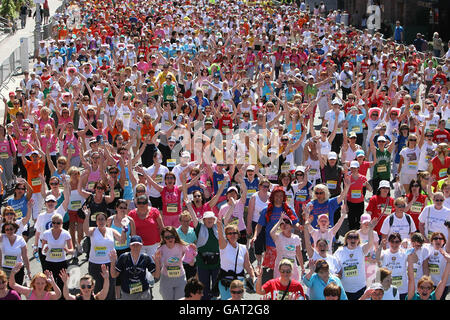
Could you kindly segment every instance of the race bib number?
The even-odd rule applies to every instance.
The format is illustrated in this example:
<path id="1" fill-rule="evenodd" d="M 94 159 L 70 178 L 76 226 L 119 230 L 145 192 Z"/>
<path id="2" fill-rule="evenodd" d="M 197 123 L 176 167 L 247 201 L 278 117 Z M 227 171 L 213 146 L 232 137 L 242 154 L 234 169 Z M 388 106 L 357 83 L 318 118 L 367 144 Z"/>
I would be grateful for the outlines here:
<path id="1" fill-rule="evenodd" d="M 422 210 L 423 204 L 419 202 L 415 202 L 411 207 L 411 211 L 415 213 L 420 213 Z"/>
<path id="2" fill-rule="evenodd" d="M 290 163 L 288 162 L 286 162 L 282 164 L 281 167 L 281 171 L 289 171 L 290 169 Z"/>
<path id="3" fill-rule="evenodd" d="M 155 182 L 159 184 L 160 183 L 162 183 L 163 179 L 162 175 L 161 174 L 157 174 L 155 178 Z"/>
<path id="4" fill-rule="evenodd" d="M 19 219 L 23 217 L 23 213 L 21 209 L 17 209 L 16 211 L 15 209 L 16 219 Z"/>
<path id="5" fill-rule="evenodd" d="M 254 189 L 248 189 L 247 194 L 247 198 L 250 198 L 255 192 L 256 194 L 256 190 Z"/>
<path id="6" fill-rule="evenodd" d="M 95 182 L 89 182 L 88 185 L 88 190 L 94 190 Z"/>
<path id="7" fill-rule="evenodd" d="M 167 271 L 168 277 L 173 278 L 180 277 L 181 275 L 181 270 L 180 266 L 167 266 Z"/>
<path id="8" fill-rule="evenodd" d="M 417 168 L 418 163 L 416 162 L 409 162 L 408 167 L 408 168 L 412 170 L 416 170 Z"/>
<path id="9" fill-rule="evenodd" d="M 358 126 L 353 126 L 352 129 L 353 132 L 358 133 L 359 133 L 360 129 L 360 127 Z"/>
<path id="10" fill-rule="evenodd" d="M 358 276 L 358 269 L 356 265 L 352 265 L 354 266 L 350 266 L 344 267 L 344 273 L 345 277 L 354 277 Z"/>
<path id="11" fill-rule="evenodd" d="M 120 190 L 116 189 L 114 189 L 114 194 L 115 198 L 120 198 Z"/>
<path id="12" fill-rule="evenodd" d="M 173 102 L 174 98 L 172 95 L 171 95 L 167 95 L 166 100 L 172 100 Z"/>
<path id="13" fill-rule="evenodd" d="M 41 185 L 41 181 L 40 178 L 33 178 L 32 180 L 31 178 L 32 186 L 37 186 Z"/>
<path id="14" fill-rule="evenodd" d="M 12 268 L 16 265 L 17 257 L 17 256 L 6 255 L 4 256 L 5 258 L 4 264 L 6 267 L 10 267 Z"/>
<path id="15" fill-rule="evenodd" d="M 230 225 L 236 225 L 236 227 L 239 223 L 239 218 L 235 217 L 232 217 L 229 223 L 227 224 Z"/>
<path id="16" fill-rule="evenodd" d="M 296 201 L 301 202 L 307 201 L 306 200 L 306 196 L 304 195 L 297 195 L 296 197 Z"/>
<path id="17" fill-rule="evenodd" d="M 167 167 L 172 168 L 176 166 L 176 159 L 167 159 Z"/>
<path id="18" fill-rule="evenodd" d="M 392 285 L 397 287 L 398 288 L 402 286 L 402 276 L 392 276 Z"/>
<path id="19" fill-rule="evenodd" d="M 1 152 L 0 154 L 0 158 L 3 159 L 8 159 L 9 158 L 9 154 L 6 152 Z"/>
<path id="20" fill-rule="evenodd" d="M 78 201 L 71 201 L 71 206 L 72 210 L 79 210 L 81 208 L 82 204 L 81 205 L 81 200 L 76 200 Z"/>
<path id="21" fill-rule="evenodd" d="M 316 169 L 310 169 L 309 174 L 309 176 L 315 176 L 317 174 L 318 170 Z"/>
<path id="22" fill-rule="evenodd" d="M 392 212 L 392 208 L 391 206 L 387 206 L 386 210 L 385 208 L 384 210 L 385 206 L 384 204 L 382 205 L 381 206 L 381 210 L 382 214 L 384 212 L 385 215 L 390 215 Z"/>
<path id="23" fill-rule="evenodd" d="M 129 287 L 130 289 L 130 294 L 134 294 L 139 293 L 143 291 L 143 287 L 141 282 L 138 282 L 134 283 L 130 283 Z"/>
<path id="24" fill-rule="evenodd" d="M 125 247 L 127 246 L 127 241 L 126 241 L 122 243 L 120 241 L 116 240 L 115 239 L 114 244 L 116 248 Z"/>
<path id="25" fill-rule="evenodd" d="M 169 120 L 165 120 L 164 123 L 165 125 L 170 127 L 171 125 L 171 124 Z"/>
<path id="26" fill-rule="evenodd" d="M 96 247 L 94 248 L 95 256 L 98 257 L 106 257 L 106 252 L 107 248 L 105 247 Z"/>
<path id="27" fill-rule="evenodd" d="M 174 213 L 178 212 L 178 204 L 174 203 L 170 203 L 168 204 L 167 205 L 167 212 Z"/>
<path id="28" fill-rule="evenodd" d="M 443 168 L 439 170 L 439 177 L 442 178 L 446 177 L 447 175 L 447 169 L 445 168 Z"/>
<path id="29" fill-rule="evenodd" d="M 123 114 L 124 118 L 125 119 L 129 119 L 130 117 L 130 113 L 125 113 Z"/>
<path id="30" fill-rule="evenodd" d="M 337 187 L 337 181 L 332 180 L 328 180 L 327 183 L 327 187 L 330 189 L 335 190 Z"/>
<path id="31" fill-rule="evenodd" d="M 437 275 L 441 274 L 440 273 L 439 265 L 435 264 L 429 264 L 429 266 L 430 274 Z"/>
<path id="32" fill-rule="evenodd" d="M 129 187 L 130 185 L 129 181 L 127 179 L 124 184 L 124 187 Z"/>
<path id="33" fill-rule="evenodd" d="M 379 165 L 377 169 L 379 170 L 376 170 L 380 173 L 387 172 L 387 168 L 386 165 Z"/>
<path id="34" fill-rule="evenodd" d="M 361 190 L 352 190 L 351 193 L 351 198 L 353 199 L 357 199 L 361 198 L 362 194 Z"/>
<path id="35" fill-rule="evenodd" d="M 50 255 L 49 255 L 51 259 L 61 259 L 63 256 L 63 249 L 61 248 L 53 248 L 51 249 L 50 250 Z"/>
<path id="36" fill-rule="evenodd" d="M 28 143 L 28 141 L 26 140 L 21 140 L 21 144 L 24 148 Z"/>

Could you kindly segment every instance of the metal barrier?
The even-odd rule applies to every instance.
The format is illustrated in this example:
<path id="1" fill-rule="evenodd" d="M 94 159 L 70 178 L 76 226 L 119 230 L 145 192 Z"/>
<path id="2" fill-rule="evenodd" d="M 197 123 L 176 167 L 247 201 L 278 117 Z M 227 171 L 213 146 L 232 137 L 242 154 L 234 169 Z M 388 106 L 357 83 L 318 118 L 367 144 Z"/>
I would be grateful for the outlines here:
<path id="1" fill-rule="evenodd" d="M 11 53 L 9 57 L 4 60 L 0 65 L 0 89 L 4 88 L 10 80 L 11 76 L 16 76 L 22 73 L 19 72 L 22 68 L 20 57 L 20 45 Z M 47 24 L 42 27 L 41 35 L 41 39 L 45 40 L 50 38 L 52 34 L 52 28 L 54 24 L 54 20 L 52 16 Z M 28 42 L 28 53 L 30 59 L 34 56 L 34 35 L 31 35 L 24 39 Z M 65 6 L 65 2 L 57 8 L 55 12 L 59 13 L 63 11 Z"/>

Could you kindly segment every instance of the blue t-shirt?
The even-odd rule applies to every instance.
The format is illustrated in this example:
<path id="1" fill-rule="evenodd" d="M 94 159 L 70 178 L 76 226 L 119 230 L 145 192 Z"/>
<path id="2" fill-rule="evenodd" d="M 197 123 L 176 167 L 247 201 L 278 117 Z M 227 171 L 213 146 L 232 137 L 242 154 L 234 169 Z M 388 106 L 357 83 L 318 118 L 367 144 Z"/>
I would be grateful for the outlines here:
<path id="1" fill-rule="evenodd" d="M 273 240 L 270 235 L 270 232 L 277 222 L 279 221 L 282 210 L 283 212 L 283 207 L 274 207 L 272 214 L 268 222 L 266 221 L 266 217 L 267 207 L 261 211 L 258 223 L 259 224 L 265 227 L 266 233 L 266 246 L 276 247 L 275 246 L 275 244 Z M 297 217 L 293 221 L 293 225 L 297 224 L 298 223 L 298 219 L 294 210 L 289 205 L 289 207 L 292 211 L 294 216 Z"/>
<path id="2" fill-rule="evenodd" d="M 26 217 L 28 212 L 28 206 L 27 208 L 28 201 L 25 194 L 21 198 L 17 200 L 14 200 L 14 197 L 11 197 L 11 198 L 7 200 L 7 205 L 13 207 L 15 212 L 16 212 L 16 217 L 17 219 L 21 219 Z"/>
<path id="3" fill-rule="evenodd" d="M 245 206 L 248 206 L 249 201 L 253 193 L 249 193 L 250 190 L 255 190 L 256 193 L 258 190 L 259 184 L 259 180 L 256 176 L 254 179 L 251 183 L 249 181 L 247 177 L 245 177 L 244 180 L 247 187 L 247 193 L 246 202 Z"/>
<path id="4" fill-rule="evenodd" d="M 400 151 L 404 148 L 402 147 L 406 147 L 406 143 L 408 138 L 408 136 L 399 135 L 397 138 L 396 144 L 397 146 L 397 151 L 395 155 L 394 162 L 398 164 L 400 161 Z"/>
<path id="5" fill-rule="evenodd" d="M 187 234 L 184 234 L 180 225 L 176 230 L 181 240 L 182 240 L 189 244 L 193 243 L 197 241 L 197 237 L 193 228 L 191 227 L 188 228 L 188 230 Z"/>
<path id="6" fill-rule="evenodd" d="M 309 206 L 313 206 L 313 207 L 310 214 L 314 217 L 314 219 L 311 224 L 312 227 L 317 228 L 317 220 L 318 216 L 322 214 L 326 214 L 329 218 L 330 224 L 330 226 L 333 226 L 334 222 L 334 215 L 335 211 L 339 208 L 342 202 L 338 204 L 337 197 L 334 197 L 329 199 L 322 204 L 321 204 L 316 200 L 312 201 L 307 205 Z"/>

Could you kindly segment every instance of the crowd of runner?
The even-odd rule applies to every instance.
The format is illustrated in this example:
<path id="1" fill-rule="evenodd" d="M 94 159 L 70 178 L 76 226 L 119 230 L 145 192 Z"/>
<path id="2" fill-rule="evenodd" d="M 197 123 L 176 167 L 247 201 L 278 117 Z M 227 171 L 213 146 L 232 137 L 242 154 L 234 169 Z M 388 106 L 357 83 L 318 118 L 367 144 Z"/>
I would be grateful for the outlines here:
<path id="1" fill-rule="evenodd" d="M 162 299 L 242 299 L 246 290 L 266 300 L 366 300 L 444 300 L 449 290 L 450 252 L 449 106 L 450 50 L 442 57 L 384 38 L 379 34 L 346 26 L 336 21 L 339 14 L 310 11 L 305 4 L 274 6 L 267 2 L 246 3 L 234 1 L 74 1 L 57 20 L 53 39 L 40 42 L 32 72 L 25 72 L 19 87 L 5 99 L 5 116 L 0 131 L 0 150 L 2 209 L 0 299 L 100 300 L 111 299 L 149 300 L 156 282 Z M 81 277 L 77 293 L 69 289 L 69 262 L 85 253 L 89 272 Z M 32 274 L 27 248 L 31 247 L 43 271 Z"/>

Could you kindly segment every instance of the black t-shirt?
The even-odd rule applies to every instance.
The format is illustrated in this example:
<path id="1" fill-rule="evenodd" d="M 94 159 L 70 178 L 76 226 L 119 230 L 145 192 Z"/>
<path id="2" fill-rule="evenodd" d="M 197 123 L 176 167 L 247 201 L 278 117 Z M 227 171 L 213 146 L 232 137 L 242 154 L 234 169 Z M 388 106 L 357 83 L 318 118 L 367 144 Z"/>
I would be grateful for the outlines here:
<path id="1" fill-rule="evenodd" d="M 130 252 L 122 254 L 119 258 L 116 264 L 116 270 L 121 273 L 121 288 L 125 293 L 132 294 L 137 293 L 144 292 L 149 289 L 149 284 L 146 277 L 146 269 L 151 273 L 155 272 L 156 268 L 155 264 L 151 257 L 146 254 L 140 254 L 136 265 L 134 265 Z"/>
<path id="2" fill-rule="evenodd" d="M 103 198 L 101 203 L 96 203 L 93 198 L 93 196 L 89 196 L 86 200 L 85 204 L 90 210 L 91 214 L 90 216 L 89 227 L 97 227 L 96 221 L 96 217 L 98 212 L 102 212 L 106 213 L 108 217 L 110 216 L 110 212 L 108 211 L 108 207 L 104 197 Z"/>

